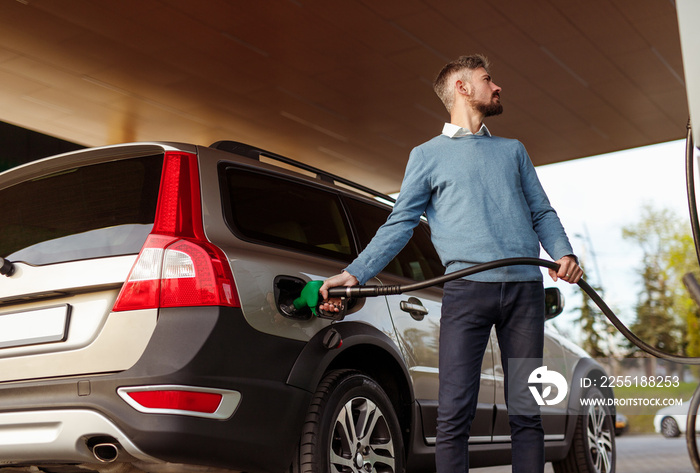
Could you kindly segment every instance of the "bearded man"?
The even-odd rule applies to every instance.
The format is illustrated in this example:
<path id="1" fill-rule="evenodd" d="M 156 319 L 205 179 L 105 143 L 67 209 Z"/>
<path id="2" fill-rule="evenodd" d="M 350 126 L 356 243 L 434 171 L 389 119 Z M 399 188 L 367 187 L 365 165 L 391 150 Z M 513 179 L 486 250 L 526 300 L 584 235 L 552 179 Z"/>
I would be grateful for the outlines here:
<path id="1" fill-rule="evenodd" d="M 325 280 L 320 293 L 327 300 L 329 287 L 363 284 L 382 270 L 404 247 L 423 214 L 427 216 L 433 243 L 448 273 L 493 260 L 516 257 L 539 257 L 540 245 L 560 265 L 558 271 L 548 270 L 552 279 L 576 283 L 583 274 L 564 230 L 541 185 L 525 148 L 519 141 L 492 136 L 482 120 L 502 113 L 501 90 L 492 80 L 487 59 L 481 55 L 461 56 L 443 68 L 434 82 L 434 88 L 450 114 L 450 122 L 444 125 L 442 134 L 412 149 L 399 195 L 391 214 L 362 253 L 340 274 Z M 531 366 L 541 366 L 544 338 L 544 291 L 541 272 L 536 266 L 511 266 L 491 270 L 446 283 L 443 296 L 439 349 L 439 397 L 436 460 L 438 473 L 468 472 L 468 449 L 469 431 L 476 411 L 482 361 L 492 326 L 496 328 L 506 380 L 506 401 L 509 396 L 507 383 L 509 359 L 529 359 Z M 544 435 L 540 414 L 510 415 L 513 472 L 535 473 L 544 471 Z M 321 306 L 323 310 L 334 311 L 337 301 L 330 300 Z"/>

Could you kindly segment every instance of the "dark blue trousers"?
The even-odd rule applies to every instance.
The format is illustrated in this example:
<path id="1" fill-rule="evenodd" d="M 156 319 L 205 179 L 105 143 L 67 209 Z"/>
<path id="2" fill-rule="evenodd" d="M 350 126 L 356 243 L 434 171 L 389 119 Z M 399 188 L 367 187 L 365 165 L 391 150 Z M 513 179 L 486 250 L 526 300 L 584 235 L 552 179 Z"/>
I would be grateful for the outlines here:
<path id="1" fill-rule="evenodd" d="M 544 334 L 544 290 L 541 282 L 482 283 L 459 279 L 445 284 L 442 306 L 439 351 L 439 397 L 436 460 L 438 473 L 460 473 L 469 471 L 468 444 L 470 427 L 476 411 L 482 361 L 492 326 L 496 327 L 506 382 L 506 402 L 508 398 L 508 360 L 514 358 L 531 358 L 534 367 L 542 365 Z M 513 473 L 537 473 L 544 471 L 544 434 L 540 415 L 510 415 Z"/>

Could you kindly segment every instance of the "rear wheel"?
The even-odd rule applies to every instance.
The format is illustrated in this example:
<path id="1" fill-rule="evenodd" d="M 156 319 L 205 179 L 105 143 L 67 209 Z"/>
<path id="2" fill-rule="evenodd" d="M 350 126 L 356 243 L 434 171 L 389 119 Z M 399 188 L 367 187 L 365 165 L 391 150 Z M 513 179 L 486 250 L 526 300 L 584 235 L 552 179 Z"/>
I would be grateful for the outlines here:
<path id="1" fill-rule="evenodd" d="M 597 388 L 591 388 L 586 395 L 588 405 L 578 418 L 571 446 L 566 458 L 562 461 L 553 463 L 554 471 L 558 473 L 613 473 L 615 469 L 616 449 L 615 451 L 614 419 L 606 405 L 594 405 L 597 399 L 604 402 L 605 398 Z"/>
<path id="2" fill-rule="evenodd" d="M 296 465 L 292 469 L 301 473 L 323 472 L 370 473 L 402 473 L 404 469 L 404 459 L 403 442 L 399 423 L 391 402 L 380 386 L 372 379 L 356 371 L 341 370 L 331 372 L 323 379 L 313 399 L 305 422 Z"/>

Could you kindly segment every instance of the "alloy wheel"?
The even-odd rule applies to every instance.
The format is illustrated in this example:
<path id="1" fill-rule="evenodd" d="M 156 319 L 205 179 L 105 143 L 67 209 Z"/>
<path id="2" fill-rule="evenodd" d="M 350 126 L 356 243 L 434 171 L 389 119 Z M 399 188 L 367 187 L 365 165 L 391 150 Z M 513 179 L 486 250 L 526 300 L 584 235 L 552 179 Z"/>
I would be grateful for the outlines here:
<path id="1" fill-rule="evenodd" d="M 597 473 L 612 473 L 613 443 L 612 439 L 613 433 L 610 424 L 610 417 L 603 407 L 599 406 L 590 406 L 588 411 L 587 424 L 588 452 Z"/>
<path id="2" fill-rule="evenodd" d="M 396 471 L 394 443 L 386 418 L 376 404 L 369 399 L 362 397 L 357 397 L 350 400 L 340 409 L 335 422 L 331 439 L 330 452 L 330 464 L 333 471 L 343 472 L 368 473 L 372 472 L 385 473 L 392 473 Z"/>

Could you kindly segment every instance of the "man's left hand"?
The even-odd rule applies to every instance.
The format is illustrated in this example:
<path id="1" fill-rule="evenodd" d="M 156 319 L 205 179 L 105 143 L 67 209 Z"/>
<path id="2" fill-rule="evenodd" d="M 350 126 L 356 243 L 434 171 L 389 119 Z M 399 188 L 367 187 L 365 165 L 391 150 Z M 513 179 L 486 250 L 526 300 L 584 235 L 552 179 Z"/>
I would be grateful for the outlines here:
<path id="1" fill-rule="evenodd" d="M 556 282 L 559 278 L 571 284 L 577 283 L 583 275 L 583 271 L 577 263 L 575 258 L 572 256 L 565 256 L 555 262 L 560 265 L 558 272 L 552 269 L 548 269 L 551 279 Z"/>

